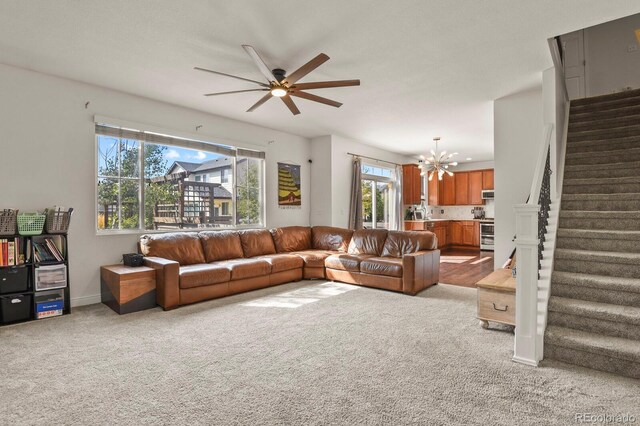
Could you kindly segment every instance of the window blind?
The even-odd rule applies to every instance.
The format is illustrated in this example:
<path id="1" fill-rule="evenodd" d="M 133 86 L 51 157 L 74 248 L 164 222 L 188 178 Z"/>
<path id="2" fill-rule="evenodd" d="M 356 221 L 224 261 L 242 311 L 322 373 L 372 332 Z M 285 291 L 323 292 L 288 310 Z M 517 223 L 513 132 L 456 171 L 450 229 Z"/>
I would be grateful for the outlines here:
<path id="1" fill-rule="evenodd" d="M 171 145 L 210 152 L 232 157 L 239 156 L 265 159 L 265 152 L 239 148 L 184 138 L 175 137 L 157 133 L 124 128 L 117 126 L 112 126 L 101 123 L 95 123 L 95 133 L 100 135 L 127 139 L 140 140 L 145 142 L 168 145 Z"/>

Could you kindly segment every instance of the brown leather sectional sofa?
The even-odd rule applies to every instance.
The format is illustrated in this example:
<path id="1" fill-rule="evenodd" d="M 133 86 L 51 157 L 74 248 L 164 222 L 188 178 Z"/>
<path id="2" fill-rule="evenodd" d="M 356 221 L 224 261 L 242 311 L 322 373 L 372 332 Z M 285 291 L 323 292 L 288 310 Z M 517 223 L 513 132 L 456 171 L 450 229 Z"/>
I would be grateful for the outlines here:
<path id="1" fill-rule="evenodd" d="M 192 303 L 303 279 L 326 279 L 401 292 L 414 295 L 439 281 L 439 252 L 435 235 L 429 232 L 413 232 L 378 230 L 350 230 L 325 226 L 307 227 L 292 226 L 267 230 L 216 231 L 186 232 L 143 235 L 140 239 L 139 249 L 145 256 L 145 264 L 156 269 L 157 301 L 165 310 Z"/>

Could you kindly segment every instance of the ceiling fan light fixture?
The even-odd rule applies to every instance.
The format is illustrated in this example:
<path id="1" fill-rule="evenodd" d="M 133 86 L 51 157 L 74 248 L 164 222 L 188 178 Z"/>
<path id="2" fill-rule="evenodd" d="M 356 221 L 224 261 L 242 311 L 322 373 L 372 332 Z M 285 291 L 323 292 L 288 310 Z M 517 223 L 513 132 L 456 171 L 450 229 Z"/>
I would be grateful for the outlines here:
<path id="1" fill-rule="evenodd" d="M 282 97 L 286 95 L 287 94 L 287 90 L 285 88 L 279 87 L 275 87 L 271 89 L 271 95 L 275 96 L 276 97 Z"/>

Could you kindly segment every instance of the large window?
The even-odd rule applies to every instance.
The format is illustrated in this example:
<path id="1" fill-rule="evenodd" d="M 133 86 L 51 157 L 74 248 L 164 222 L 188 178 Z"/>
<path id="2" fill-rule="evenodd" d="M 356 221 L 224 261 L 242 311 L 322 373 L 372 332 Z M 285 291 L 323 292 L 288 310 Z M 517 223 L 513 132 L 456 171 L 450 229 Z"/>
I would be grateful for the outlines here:
<path id="1" fill-rule="evenodd" d="M 361 185 L 362 189 L 362 204 L 363 224 L 364 228 L 371 228 L 375 229 L 380 228 L 389 229 L 392 205 L 393 184 L 395 180 L 395 174 L 394 170 L 382 167 L 363 164 Z"/>
<path id="2" fill-rule="evenodd" d="M 97 157 L 97 229 L 101 232 L 114 232 L 130 230 L 169 230 L 199 228 L 228 228 L 248 226 L 264 226 L 263 180 L 264 154 L 259 152 L 169 137 L 145 132 L 120 129 L 103 125 L 96 125 Z M 209 176 L 219 176 L 223 179 L 210 179 Z"/>

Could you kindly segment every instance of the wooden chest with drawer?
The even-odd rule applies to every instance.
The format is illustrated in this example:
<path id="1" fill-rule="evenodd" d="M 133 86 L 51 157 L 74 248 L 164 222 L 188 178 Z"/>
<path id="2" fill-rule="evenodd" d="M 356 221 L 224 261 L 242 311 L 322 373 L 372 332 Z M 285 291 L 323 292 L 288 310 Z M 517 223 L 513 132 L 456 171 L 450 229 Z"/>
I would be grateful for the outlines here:
<path id="1" fill-rule="evenodd" d="M 476 283 L 477 289 L 477 317 L 481 322 L 482 328 L 487 328 L 489 321 L 515 326 L 515 303 L 516 283 L 515 279 L 512 275 L 511 269 L 498 269 L 488 276 Z"/>

